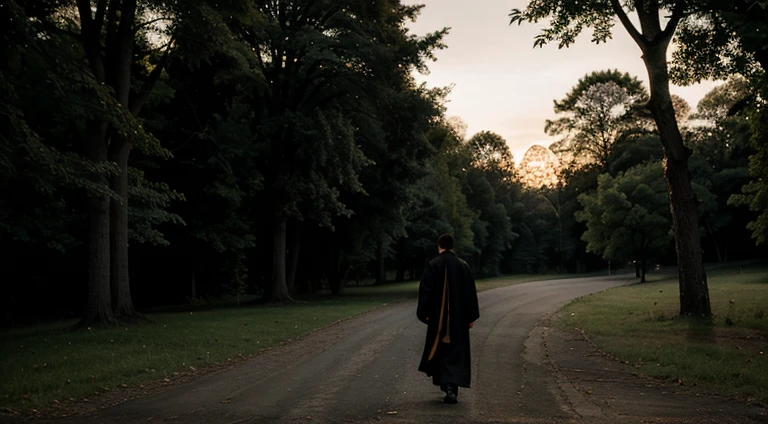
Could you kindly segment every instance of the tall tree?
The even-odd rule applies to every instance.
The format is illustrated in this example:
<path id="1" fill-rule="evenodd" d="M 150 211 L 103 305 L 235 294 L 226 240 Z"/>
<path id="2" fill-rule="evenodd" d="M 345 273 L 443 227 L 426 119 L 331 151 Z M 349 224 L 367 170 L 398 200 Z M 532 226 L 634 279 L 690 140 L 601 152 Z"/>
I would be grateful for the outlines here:
<path id="1" fill-rule="evenodd" d="M 735 116 L 729 116 L 728 112 L 740 101 L 751 93 L 748 81 L 741 77 L 735 76 L 723 84 L 716 87 L 704 96 L 697 106 L 697 113 L 692 117 L 698 124 L 688 128 L 686 136 L 694 152 L 692 159 L 692 171 L 696 181 L 708 187 L 717 197 L 716 206 L 702 216 L 702 226 L 706 232 L 705 243 L 709 248 L 705 251 L 715 252 L 718 263 L 727 261 L 731 252 L 738 254 L 741 249 L 750 245 L 745 236 L 744 222 L 750 222 L 754 217 L 747 208 L 734 207 L 728 204 L 729 197 L 740 193 L 742 187 L 750 181 L 749 168 L 749 156 L 755 152 L 749 143 L 752 132 L 749 120 L 739 114 Z"/>
<path id="2" fill-rule="evenodd" d="M 170 58 L 171 50 L 179 41 L 197 30 L 203 30 L 201 15 L 213 16 L 210 9 L 205 9 L 204 2 L 171 3 L 133 0 L 118 1 L 96 0 L 79 0 L 70 4 L 54 2 L 32 9 L 43 33 L 68 35 L 73 46 L 77 46 L 82 56 L 81 67 L 78 71 L 80 88 L 88 95 L 87 104 L 95 110 L 86 117 L 82 154 L 96 166 L 116 165 L 116 172 L 109 177 L 97 177 L 93 183 L 104 188 L 101 192 L 89 193 L 88 203 L 89 225 L 89 304 L 84 323 L 113 322 L 112 308 L 118 317 L 131 318 L 135 316 L 128 275 L 129 209 L 129 156 L 134 145 L 147 154 L 167 157 L 168 152 L 161 148 L 157 140 L 146 132 L 137 117 L 153 90 Z M 211 30 L 209 39 L 217 39 L 215 30 Z M 202 51 L 203 42 L 196 46 Z"/>
<path id="3" fill-rule="evenodd" d="M 631 112 L 636 105 L 647 100 L 647 94 L 641 83 L 627 74 L 623 74 L 616 72 L 595 72 L 581 79 L 576 87 L 560 102 L 555 101 L 555 112 L 567 115 L 557 120 L 546 122 L 545 131 L 553 136 L 563 136 L 550 148 L 561 154 L 568 153 L 570 158 L 581 165 L 595 164 L 601 169 L 606 169 L 614 145 L 624 131 L 637 121 Z"/>
<path id="4" fill-rule="evenodd" d="M 504 204 L 503 196 L 508 193 L 505 186 L 513 183 L 512 155 L 505 140 L 497 134 L 486 131 L 471 136 L 467 143 L 471 157 L 471 165 L 467 172 L 467 182 L 465 194 L 469 204 L 477 213 L 477 217 L 474 221 L 472 227 L 475 237 L 475 248 L 474 261 L 480 275 L 491 276 L 500 274 L 503 255 L 510 247 L 511 243 L 518 235 L 513 232 L 507 208 Z"/>
<path id="5" fill-rule="evenodd" d="M 596 191 L 579 195 L 578 199 L 584 209 L 577 212 L 576 219 L 587 224 L 587 230 L 581 237 L 588 242 L 587 250 L 602 255 L 605 260 L 623 261 L 634 260 L 639 264 L 641 282 L 645 283 L 648 261 L 663 251 L 669 242 L 671 222 L 668 207 L 668 191 L 661 176 L 661 164 L 657 162 L 635 167 L 615 177 L 603 173 L 598 179 L 598 187 Z"/>
<path id="6" fill-rule="evenodd" d="M 617 70 L 605 70 L 590 73 L 579 79 L 579 81 L 563 99 L 554 102 L 554 111 L 562 117 L 552 121 L 546 120 L 545 131 L 551 135 L 561 137 L 550 148 L 559 155 L 562 166 L 569 169 L 575 167 L 597 165 L 602 171 L 606 168 L 613 146 L 626 130 L 639 124 L 638 107 L 648 100 L 648 94 L 641 81 L 627 73 L 622 73 Z"/>
<path id="7" fill-rule="evenodd" d="M 16 0 L 4 4 L 0 34 L 3 40 L 1 53 L 4 59 L 0 64 L 0 88 L 4 94 L 0 100 L 0 210 L 0 238 L 4 243 L 4 251 L 11 253 L 24 244 L 38 244 L 62 253 L 80 242 L 71 229 L 78 209 L 71 193 L 79 191 L 109 196 L 108 187 L 94 183 L 93 179 L 104 178 L 115 170 L 107 164 L 94 164 L 78 155 L 77 128 L 72 128 L 71 123 L 80 121 L 94 113 L 78 73 L 79 50 L 72 44 L 66 32 L 53 31 L 42 23 L 55 9 L 54 4 L 39 4 L 37 9 L 25 10 Z M 104 314 L 111 314 L 111 308 L 107 307 Z M 69 107 L 59 107 L 71 101 Z M 13 248 L 8 242 L 18 244 Z"/>
<path id="8" fill-rule="evenodd" d="M 561 48 L 569 46 L 585 26 L 593 28 L 593 41 L 597 43 L 604 42 L 609 38 L 616 17 L 642 51 L 642 58 L 648 72 L 650 85 L 650 97 L 647 105 L 656 123 L 665 155 L 664 172 L 669 188 L 679 272 L 680 315 L 711 316 L 708 285 L 703 263 L 697 205 L 688 168 L 688 160 L 692 151 L 684 143 L 678 124 L 669 88 L 670 79 L 667 58 L 668 49 L 679 24 L 690 12 L 688 2 L 683 0 L 634 0 L 623 3 L 619 0 L 594 0 L 579 2 L 560 0 L 548 0 L 532 3 L 524 10 L 515 9 L 510 13 L 511 23 L 534 22 L 551 17 L 550 25 L 536 36 L 534 46 L 541 46 L 556 40 Z M 629 17 L 634 12 L 641 27 L 636 26 Z M 662 23 L 662 15 L 669 16 Z"/>
<path id="9" fill-rule="evenodd" d="M 349 215 L 351 211 L 340 199 L 341 192 L 360 192 L 359 172 L 367 162 L 359 141 L 377 137 L 368 131 L 377 125 L 357 125 L 350 119 L 355 115 L 364 118 L 357 122 L 366 123 L 365 115 L 376 115 L 377 85 L 395 82 L 398 89 L 403 78 L 393 73 L 393 68 L 404 74 L 415 68 L 423 68 L 424 62 L 441 43 L 442 31 L 419 37 L 409 37 L 403 24 L 406 19 L 414 19 L 422 6 L 404 6 L 397 0 L 379 0 L 371 2 L 316 0 L 300 0 L 288 2 L 257 1 L 256 6 L 263 18 L 248 40 L 255 53 L 268 85 L 264 98 L 264 108 L 256 118 L 258 134 L 269 148 L 263 159 L 265 199 L 270 205 L 273 253 L 271 299 L 275 301 L 290 300 L 286 281 L 286 239 L 290 220 L 304 219 L 303 211 L 321 211 L 328 217 Z M 328 145 L 314 146 L 312 133 L 326 137 Z"/>
<path id="10" fill-rule="evenodd" d="M 501 179 L 509 178 L 512 170 L 513 164 L 512 154 L 506 141 L 498 134 L 488 131 L 481 131 L 473 136 L 467 141 L 473 161 L 472 164 L 479 169 L 493 173 L 498 174 Z"/>

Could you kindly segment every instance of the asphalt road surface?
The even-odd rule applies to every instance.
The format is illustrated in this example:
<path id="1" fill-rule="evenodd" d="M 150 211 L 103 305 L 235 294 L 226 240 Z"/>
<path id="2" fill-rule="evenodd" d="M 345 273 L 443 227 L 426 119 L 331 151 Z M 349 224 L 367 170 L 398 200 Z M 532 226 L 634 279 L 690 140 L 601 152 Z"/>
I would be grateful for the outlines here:
<path id="1" fill-rule="evenodd" d="M 573 298 L 633 282 L 633 276 L 625 275 L 534 282 L 479 293 L 481 317 L 471 331 L 473 372 L 471 389 L 460 389 L 458 405 L 442 404 L 443 394 L 417 368 L 425 335 L 425 326 L 415 319 L 415 301 L 390 305 L 321 330 L 257 356 L 230 369 L 209 374 L 158 393 L 100 411 L 94 416 L 49 421 L 60 423 L 368 423 L 380 422 L 403 423 L 651 423 L 743 423 L 768 422 L 764 409 L 733 400 L 693 395 L 632 375 L 625 366 L 595 353 L 587 342 L 547 327 L 545 318 Z"/>

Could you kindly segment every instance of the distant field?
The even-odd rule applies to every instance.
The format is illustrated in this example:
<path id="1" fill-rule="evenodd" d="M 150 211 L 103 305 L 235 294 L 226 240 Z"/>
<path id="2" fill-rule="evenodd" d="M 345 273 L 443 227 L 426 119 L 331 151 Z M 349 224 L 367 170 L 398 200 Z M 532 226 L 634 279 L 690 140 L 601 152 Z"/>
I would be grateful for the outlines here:
<path id="1" fill-rule="evenodd" d="M 241 356 L 246 356 L 338 321 L 389 303 L 415 299 L 418 293 L 418 281 L 375 286 L 345 287 L 341 296 L 313 296 L 300 299 L 300 303 L 284 306 L 239 306 L 194 308 L 183 312 L 157 312 L 146 315 L 153 323 L 125 327 L 69 332 L 75 321 L 65 321 L 5 331 L 0 335 L 0 376 L 0 406 L 21 411 L 44 407 L 56 401 L 87 398 L 101 392 L 139 385 L 144 382 L 166 378 L 177 372 L 195 370 Z M 522 275 L 477 281 L 478 290 L 482 290 L 533 281 L 568 277 L 563 275 Z"/>
<path id="2" fill-rule="evenodd" d="M 678 317 L 679 301 L 678 280 L 674 278 L 617 288 L 578 299 L 561 310 L 555 318 L 556 325 L 567 330 L 581 329 L 602 350 L 637 367 L 642 374 L 698 386 L 722 394 L 768 401 L 768 264 L 731 268 L 710 269 L 708 276 L 711 304 L 714 317 L 711 323 Z"/>

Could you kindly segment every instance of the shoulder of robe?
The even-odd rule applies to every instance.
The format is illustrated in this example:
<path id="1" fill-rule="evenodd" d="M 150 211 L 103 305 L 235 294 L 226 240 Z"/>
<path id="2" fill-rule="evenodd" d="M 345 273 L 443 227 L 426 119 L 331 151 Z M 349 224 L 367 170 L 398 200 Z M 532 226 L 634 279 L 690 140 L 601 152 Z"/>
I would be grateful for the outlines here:
<path id="1" fill-rule="evenodd" d="M 429 265 L 434 267 L 444 262 L 445 261 L 445 257 L 441 255 L 438 255 L 431 260 L 429 261 Z"/>

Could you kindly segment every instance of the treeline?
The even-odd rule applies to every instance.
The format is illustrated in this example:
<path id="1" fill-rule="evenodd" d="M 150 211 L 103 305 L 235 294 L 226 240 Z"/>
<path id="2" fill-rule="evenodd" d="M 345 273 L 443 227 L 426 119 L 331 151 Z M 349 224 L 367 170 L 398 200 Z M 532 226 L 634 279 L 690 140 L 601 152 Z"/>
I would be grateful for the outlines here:
<path id="1" fill-rule="evenodd" d="M 134 304 L 144 307 L 199 298 L 252 293 L 267 301 L 285 301 L 294 293 L 328 289 L 337 293 L 342 280 L 387 279 L 387 270 L 396 270 L 395 279 L 417 278 L 441 231 L 457 233 L 460 250 L 484 276 L 512 270 L 546 268 L 546 260 L 529 264 L 524 256 L 512 262 L 513 224 L 524 219 L 514 211 L 522 193 L 512 173 L 510 152 L 502 138 L 484 132 L 467 144 L 459 126 L 444 117 L 445 89 L 429 89 L 414 82 L 413 71 L 423 71 L 448 30 L 417 36 L 407 33 L 406 22 L 416 18 L 422 6 L 406 6 L 395 0 L 359 1 L 168 2 L 102 1 L 10 1 L 2 9 L 3 60 L 1 72 L 0 229 L 3 262 L 0 272 L 6 292 L 2 305 L 6 318 L 65 313 L 85 317 L 84 324 L 135 318 Z"/>
<path id="2" fill-rule="evenodd" d="M 586 250 L 609 260 L 634 263 L 642 282 L 648 269 L 658 263 L 674 263 L 674 250 L 668 186 L 664 179 L 664 152 L 653 120 L 645 107 L 649 94 L 641 81 L 629 74 L 608 70 L 594 72 L 583 77 L 564 98 L 555 102 L 555 111 L 560 118 L 545 123 L 547 132 L 559 140 L 550 147 L 560 159 L 562 173 L 560 183 L 542 190 L 557 201 L 552 203 L 570 211 L 575 219 L 566 221 L 565 232 L 587 242 Z M 736 75 L 707 94 L 697 105 L 697 112 L 692 114 L 690 106 L 681 98 L 673 96 L 672 100 L 685 144 L 692 150 L 689 167 L 702 230 L 702 253 L 706 262 L 726 262 L 730 260 L 765 257 L 765 247 L 757 247 L 763 234 L 756 226 L 759 210 L 747 208 L 745 193 L 755 177 L 750 175 L 750 160 L 758 159 L 761 143 L 760 124 L 754 125 L 750 122 L 750 114 L 734 110 L 739 102 L 750 97 L 754 86 L 744 77 Z"/>
<path id="3" fill-rule="evenodd" d="M 406 25 L 422 9 L 394 0 L 207 1 L 9 1 L 2 6 L 0 91 L 0 246 L 2 250 L 3 315 L 6 321 L 51 315 L 85 316 L 83 324 L 136 319 L 135 308 L 250 293 L 262 301 L 287 301 L 295 294 L 328 290 L 338 294 L 343 281 L 399 281 L 418 278 L 441 233 L 454 233 L 458 251 L 481 277 L 514 272 L 587 271 L 624 263 L 674 262 L 668 195 L 660 169 L 661 143 L 643 102 L 649 95 L 636 79 L 613 71 L 586 76 L 554 110 L 563 117 L 547 124 L 547 131 L 561 139 L 554 147 L 563 168 L 531 155 L 516 166 L 504 139 L 488 131 L 468 137 L 460 120 L 445 116 L 446 89 L 428 89 L 413 78 L 444 45 L 445 29 L 421 36 L 409 35 Z M 692 169 L 705 234 L 705 258 L 723 261 L 755 256 L 753 233 L 760 238 L 759 210 L 743 206 L 755 197 L 738 197 L 745 185 L 761 191 L 759 159 L 765 153 L 760 116 L 759 99 L 749 95 L 762 79 L 735 79 L 706 98 L 685 134 L 695 153 Z"/>

